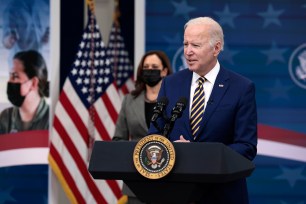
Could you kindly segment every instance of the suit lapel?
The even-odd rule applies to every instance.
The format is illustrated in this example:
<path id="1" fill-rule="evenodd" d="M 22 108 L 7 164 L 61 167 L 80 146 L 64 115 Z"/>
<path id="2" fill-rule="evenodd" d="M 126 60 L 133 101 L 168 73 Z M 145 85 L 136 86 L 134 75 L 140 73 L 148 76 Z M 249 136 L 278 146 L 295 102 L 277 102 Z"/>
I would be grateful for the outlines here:
<path id="1" fill-rule="evenodd" d="M 223 96 L 229 87 L 229 78 L 227 72 L 222 68 L 220 68 L 220 70 L 217 76 L 214 86 L 205 110 L 203 119 L 200 126 L 199 132 L 201 135 L 201 131 L 206 128 L 205 127 L 209 119 L 219 104 L 222 99 Z"/>
<path id="2" fill-rule="evenodd" d="M 144 98 L 144 93 L 145 95 L 144 90 L 135 100 L 135 102 L 132 108 L 136 118 L 137 118 L 139 122 L 140 120 L 140 126 L 146 130 L 148 129 L 146 122 L 145 115 L 145 108 L 144 106 L 145 102 L 144 104 L 145 99 Z"/>
<path id="3" fill-rule="evenodd" d="M 189 109 L 191 101 L 190 100 L 190 87 L 191 85 L 193 72 L 188 70 L 186 77 L 180 82 L 182 84 L 178 87 L 182 87 L 182 91 L 183 97 L 186 97 L 188 101 L 187 105 L 186 103 L 186 108 L 183 113 L 182 118 L 182 119 L 184 122 L 185 127 L 189 134 L 187 135 L 192 135 L 191 131 L 190 122 L 190 116 L 189 118 L 190 112 L 189 114 L 190 110 Z"/>

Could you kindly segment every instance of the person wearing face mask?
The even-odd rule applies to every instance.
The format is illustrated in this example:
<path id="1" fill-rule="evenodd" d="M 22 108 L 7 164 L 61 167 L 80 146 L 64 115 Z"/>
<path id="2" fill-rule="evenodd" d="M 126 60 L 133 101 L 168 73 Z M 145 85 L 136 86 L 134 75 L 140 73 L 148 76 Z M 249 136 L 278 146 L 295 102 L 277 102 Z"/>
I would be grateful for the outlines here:
<path id="1" fill-rule="evenodd" d="M 149 126 L 153 113 L 153 109 L 156 104 L 158 94 L 161 84 L 163 78 L 173 73 L 168 56 L 162 51 L 157 50 L 155 51 L 148 51 L 142 58 L 138 66 L 136 83 L 135 84 L 135 90 L 125 96 L 123 100 L 121 109 L 116 124 L 115 132 L 113 138 L 114 141 L 123 140 L 139 140 L 147 135 Z M 123 187 L 123 194 L 128 195 L 128 203 L 141 203 L 129 189 L 125 184 Z"/>
<path id="2" fill-rule="evenodd" d="M 49 106 L 46 102 L 44 97 L 49 97 L 49 88 L 47 67 L 44 59 L 40 53 L 33 50 L 23 51 L 16 53 L 13 59 L 13 65 L 7 85 L 7 96 L 9 100 L 14 106 L 3 110 L 0 115 L 0 134 L 12 133 L 30 130 L 43 130 L 49 128 Z"/>

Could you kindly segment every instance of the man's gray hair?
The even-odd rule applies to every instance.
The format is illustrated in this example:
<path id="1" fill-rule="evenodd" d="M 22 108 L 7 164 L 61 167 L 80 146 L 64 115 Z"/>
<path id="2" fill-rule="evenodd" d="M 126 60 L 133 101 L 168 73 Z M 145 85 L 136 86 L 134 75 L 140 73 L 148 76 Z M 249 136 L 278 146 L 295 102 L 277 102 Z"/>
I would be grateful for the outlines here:
<path id="1" fill-rule="evenodd" d="M 189 20 L 184 26 L 184 31 L 188 25 L 195 25 L 197 24 L 210 25 L 211 29 L 210 30 L 210 45 L 213 46 L 219 41 L 221 42 L 221 50 L 223 50 L 224 46 L 224 39 L 223 30 L 219 23 L 217 22 L 213 19 L 209 17 L 199 17 Z"/>

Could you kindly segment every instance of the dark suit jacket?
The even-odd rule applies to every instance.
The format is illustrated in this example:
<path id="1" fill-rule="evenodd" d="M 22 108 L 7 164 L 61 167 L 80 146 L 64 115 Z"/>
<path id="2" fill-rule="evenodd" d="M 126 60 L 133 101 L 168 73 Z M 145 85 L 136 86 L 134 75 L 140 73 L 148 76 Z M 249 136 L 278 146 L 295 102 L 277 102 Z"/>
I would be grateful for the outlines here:
<path id="1" fill-rule="evenodd" d="M 184 111 L 181 117 L 177 119 L 169 136 L 170 141 L 178 140 L 181 134 L 186 139 L 192 142 L 218 142 L 223 143 L 250 160 L 254 158 L 257 152 L 257 114 L 255 96 L 255 86 L 251 81 L 244 77 L 221 67 L 216 79 L 213 89 L 206 107 L 199 131 L 199 135 L 195 141 L 192 137 L 189 116 L 190 90 L 192 78 L 192 72 L 186 69 L 169 76 L 164 79 L 159 93 L 159 98 L 166 96 L 170 100 L 165 112 L 170 118 L 172 109 L 181 97 L 186 97 L 188 102 Z M 245 178 L 236 182 L 225 184 L 215 186 L 215 192 L 213 185 L 209 187 L 210 191 L 208 198 L 206 203 L 209 203 L 208 200 L 213 200 L 212 203 L 247 203 L 247 192 Z M 149 134 L 161 134 L 151 123 L 149 131 Z M 164 127 L 165 122 L 162 118 L 158 118 L 158 123 L 160 127 Z M 208 189 L 202 191 L 208 192 Z"/>

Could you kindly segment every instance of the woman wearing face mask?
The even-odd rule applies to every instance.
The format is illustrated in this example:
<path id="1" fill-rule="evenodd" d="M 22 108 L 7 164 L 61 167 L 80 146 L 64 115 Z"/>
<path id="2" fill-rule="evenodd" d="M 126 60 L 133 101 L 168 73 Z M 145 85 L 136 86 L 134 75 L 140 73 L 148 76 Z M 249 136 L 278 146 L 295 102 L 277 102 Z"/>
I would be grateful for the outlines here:
<path id="1" fill-rule="evenodd" d="M 153 115 L 153 109 L 156 104 L 158 94 L 161 84 L 163 78 L 168 75 L 172 74 L 172 70 L 169 59 L 165 53 L 157 50 L 158 51 L 150 51 L 145 54 L 142 58 L 138 66 L 137 73 L 137 77 L 135 85 L 135 89 L 131 93 L 126 95 L 123 100 L 122 105 L 116 125 L 115 133 L 113 139 L 114 140 L 138 140 L 147 135 L 148 129 L 152 115 Z M 128 195 L 128 203 L 141 203 L 129 189 L 124 184 L 123 189 L 123 194 Z"/>
<path id="2" fill-rule="evenodd" d="M 37 130 L 48 129 L 49 125 L 49 107 L 44 98 L 49 96 L 49 89 L 47 68 L 45 61 L 39 52 L 32 50 L 27 51 L 23 51 L 16 54 L 13 59 L 13 67 L 12 67 L 9 80 L 7 84 L 7 94 L 9 101 L 15 106 L 3 110 L 0 115 L 0 134 L 10 133 L 31 130 Z"/>

